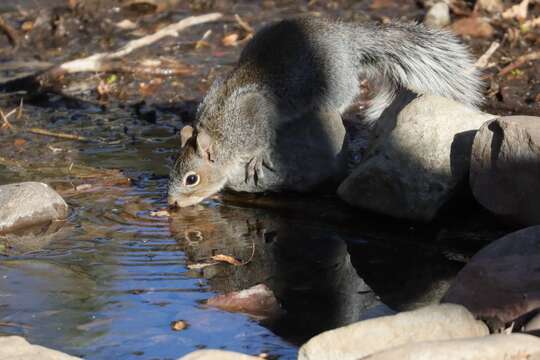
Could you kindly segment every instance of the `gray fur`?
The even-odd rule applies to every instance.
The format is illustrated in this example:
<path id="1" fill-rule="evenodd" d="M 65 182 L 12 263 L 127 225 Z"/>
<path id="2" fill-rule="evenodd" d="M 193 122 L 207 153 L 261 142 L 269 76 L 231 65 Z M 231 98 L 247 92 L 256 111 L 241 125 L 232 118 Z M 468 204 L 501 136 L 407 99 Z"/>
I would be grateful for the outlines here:
<path id="1" fill-rule="evenodd" d="M 475 108 L 481 101 L 481 83 L 475 70 L 471 56 L 452 34 L 413 23 L 374 24 L 360 25 L 313 17 L 302 17 L 279 22 L 261 29 L 242 51 L 238 64 L 230 73 L 213 84 L 198 110 L 195 136 L 203 130 L 213 141 L 213 159 L 208 161 L 193 149 L 195 141 L 188 142 L 181 151 L 170 176 L 169 202 L 173 203 L 182 197 L 195 199 L 182 203 L 191 204 L 224 186 L 238 189 L 239 169 L 245 168 L 245 181 L 254 184 L 245 188 L 249 191 L 262 191 L 267 189 L 261 180 L 272 168 L 269 154 L 275 153 L 276 135 L 283 124 L 304 117 L 308 114 L 342 114 L 359 94 L 359 78 L 367 77 L 379 85 L 380 89 L 366 115 L 366 122 L 376 121 L 384 109 L 390 105 L 401 86 L 422 94 L 426 93 L 450 98 Z M 198 189 L 184 189 L 181 182 L 185 174 L 191 171 L 200 172 L 208 180 Z M 296 149 L 281 149 L 283 151 L 302 151 L 301 147 Z"/>

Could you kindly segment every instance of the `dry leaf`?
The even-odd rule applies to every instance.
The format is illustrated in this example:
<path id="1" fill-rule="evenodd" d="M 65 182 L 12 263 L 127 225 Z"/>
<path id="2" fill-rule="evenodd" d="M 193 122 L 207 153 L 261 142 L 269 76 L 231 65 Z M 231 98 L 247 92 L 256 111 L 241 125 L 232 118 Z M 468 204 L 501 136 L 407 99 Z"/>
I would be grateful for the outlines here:
<path id="1" fill-rule="evenodd" d="M 528 12 L 528 8 L 530 0 L 522 0 L 521 4 L 515 5 L 513 6 L 502 13 L 502 17 L 505 19 L 512 19 L 514 18 L 518 20 L 523 20 L 527 18 Z"/>
<path id="2" fill-rule="evenodd" d="M 224 262 L 228 263 L 232 265 L 237 266 L 241 265 L 241 262 L 231 256 L 222 254 L 217 254 L 219 255 L 212 256 L 211 259 L 215 261 Z"/>
<path id="3" fill-rule="evenodd" d="M 18 138 L 14 140 L 14 144 L 16 147 L 20 147 L 24 146 L 27 142 L 26 140 L 21 138 Z"/>
<path id="4" fill-rule="evenodd" d="M 451 28 L 453 32 L 459 35 L 464 36 L 468 36 L 474 38 L 488 38 L 492 37 L 494 33 L 494 29 L 489 23 L 489 22 L 479 17 L 466 17 L 458 20 L 452 24 Z"/>
<path id="5" fill-rule="evenodd" d="M 77 191 L 82 191 L 87 190 L 93 187 L 92 186 L 91 184 L 82 184 L 75 187 L 76 192 Z"/>
<path id="6" fill-rule="evenodd" d="M 187 322 L 183 320 L 175 320 L 177 321 L 172 321 L 170 324 L 171 329 L 175 331 L 181 331 L 187 329 L 189 326 Z"/>
<path id="7" fill-rule="evenodd" d="M 239 35 L 236 33 L 232 33 L 227 35 L 222 39 L 222 44 L 225 46 L 237 46 L 238 44 Z"/>
<path id="8" fill-rule="evenodd" d="M 22 23 L 21 28 L 24 32 L 29 32 L 33 29 L 34 23 L 33 21 L 26 21 Z"/>
<path id="9" fill-rule="evenodd" d="M 137 24 L 132 21 L 128 19 L 125 19 L 115 24 L 116 27 L 123 30 L 132 30 L 136 28 L 137 28 Z"/>
<path id="10" fill-rule="evenodd" d="M 150 212 L 150 216 L 155 217 L 169 217 L 170 215 L 169 211 L 165 210 L 160 210 L 158 211 L 152 211 Z"/>

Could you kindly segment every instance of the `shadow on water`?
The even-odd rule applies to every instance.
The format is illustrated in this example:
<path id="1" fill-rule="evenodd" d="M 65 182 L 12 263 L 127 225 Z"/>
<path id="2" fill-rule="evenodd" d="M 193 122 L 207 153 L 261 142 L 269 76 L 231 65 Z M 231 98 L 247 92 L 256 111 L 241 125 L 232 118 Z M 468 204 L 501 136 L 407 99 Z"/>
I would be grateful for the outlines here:
<path id="1" fill-rule="evenodd" d="M 32 342 L 91 359 L 116 358 L 175 358 L 199 348 L 224 348 L 251 354 L 266 352 L 284 359 L 295 359 L 298 345 L 315 333 L 383 313 L 386 305 L 394 310 L 413 308 L 437 300 L 457 271 L 463 266 L 465 257 L 496 236 L 490 232 L 484 236 L 481 231 L 491 229 L 488 221 L 478 221 L 477 208 L 470 208 L 471 217 L 463 216 L 426 226 L 400 222 L 355 210 L 328 196 L 301 196 L 290 194 L 259 196 L 225 194 L 221 199 L 174 213 L 170 221 L 150 216 L 150 212 L 165 206 L 167 160 L 176 146 L 175 126 L 180 120 L 157 110 L 157 123 L 149 123 L 122 109 L 94 112 L 60 109 L 44 112 L 42 108 L 26 105 L 28 120 L 46 118 L 51 128 L 123 140 L 112 144 L 89 143 L 69 145 L 64 141 L 46 142 L 34 138 L 24 151 L 51 156 L 41 150 L 47 145 L 70 150 L 61 154 L 73 154 L 73 161 L 91 166 L 125 170 L 134 186 L 112 185 L 97 191 L 75 193 L 66 198 L 72 211 L 63 233 L 41 250 L 0 259 L 0 335 L 20 334 Z M 283 315 L 271 321 L 259 322 L 245 315 L 205 307 L 200 303 L 216 294 L 245 289 L 261 282 L 269 286 L 283 307 Z M 29 172 L 2 172 L 0 182 L 35 179 L 64 184 L 74 180 L 69 176 Z M 187 265 L 207 261 L 209 257 L 220 253 L 233 256 L 248 263 L 242 266 L 219 264 L 195 271 Z M 170 321 L 185 320 L 191 326 L 178 333 L 170 329 Z"/>

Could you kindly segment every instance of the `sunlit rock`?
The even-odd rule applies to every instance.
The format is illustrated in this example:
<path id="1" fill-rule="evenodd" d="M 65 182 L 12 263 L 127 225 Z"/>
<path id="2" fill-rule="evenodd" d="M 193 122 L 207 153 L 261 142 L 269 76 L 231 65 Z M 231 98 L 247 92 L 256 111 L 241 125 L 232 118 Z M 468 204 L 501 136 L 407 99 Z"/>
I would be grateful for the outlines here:
<path id="1" fill-rule="evenodd" d="M 496 119 L 482 126 L 475 137 L 471 158 L 470 183 L 474 196 L 480 204 L 493 213 L 505 219 L 524 225 L 533 225 L 540 224 L 540 191 L 538 191 L 540 183 L 540 117 L 524 116 L 509 116 Z"/>
<path id="2" fill-rule="evenodd" d="M 386 349 L 414 342 L 455 339 L 487 335 L 489 333 L 486 325 L 475 319 L 471 313 L 461 306 L 447 304 L 443 305 L 433 305 L 416 310 L 359 322 L 348 326 L 325 332 L 313 338 L 301 347 L 298 360 L 355 360 Z"/>
<path id="3" fill-rule="evenodd" d="M 18 336 L 8 336 L 6 337 L 0 337 L 0 359 L 7 360 L 75 360 L 79 358 L 54 350 L 37 345 L 31 344 L 23 338 Z"/>
<path id="4" fill-rule="evenodd" d="M 495 117 L 475 110 L 452 100 L 440 97 L 426 95 L 417 97 L 409 92 L 402 92 L 394 103 L 383 114 L 377 125 L 376 133 L 369 151 L 352 173 L 339 187 L 338 194 L 344 201 L 361 208 L 400 218 L 424 221 L 431 221 L 440 209 L 467 179 L 470 163 L 470 154 L 475 132 L 483 123 Z"/>
<path id="5" fill-rule="evenodd" d="M 540 308 L 540 225 L 515 232 L 495 241 L 479 251 L 459 273 L 442 301 L 463 305 L 471 311 L 475 316 L 485 320 L 494 330 L 498 330 L 507 324 L 535 309 Z"/>
<path id="6" fill-rule="evenodd" d="M 24 182 L 5 185 L 0 186 L 0 235 L 22 232 L 26 229 L 38 227 L 42 230 L 47 228 L 53 223 L 66 218 L 68 214 L 68 206 L 61 196 L 58 194 L 46 184 L 37 182 Z"/>
<path id="7" fill-rule="evenodd" d="M 530 359 L 534 356 L 540 355 L 540 339 L 531 335 L 519 334 L 500 335 L 494 335 L 465 339 L 412 343 L 381 352 L 365 358 L 372 360 L 408 360 L 419 359 L 442 360 L 454 359 L 467 360 L 489 360 Z"/>
<path id="8" fill-rule="evenodd" d="M 234 352 L 219 350 L 199 350 L 184 356 L 177 360 L 252 360 L 261 359 L 260 357 L 256 357 Z"/>

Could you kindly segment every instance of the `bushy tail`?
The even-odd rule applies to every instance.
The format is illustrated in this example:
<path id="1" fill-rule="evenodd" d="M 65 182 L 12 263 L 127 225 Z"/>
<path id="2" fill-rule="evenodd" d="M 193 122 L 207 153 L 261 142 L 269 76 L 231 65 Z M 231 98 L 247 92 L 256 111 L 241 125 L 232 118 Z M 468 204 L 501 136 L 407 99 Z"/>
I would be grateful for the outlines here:
<path id="1" fill-rule="evenodd" d="M 365 70 L 368 77 L 374 83 L 381 86 L 377 96 L 373 100 L 367 114 L 367 121 L 378 119 L 383 110 L 390 105 L 400 87 L 405 87 L 419 94 L 430 94 L 450 98 L 476 108 L 482 101 L 482 85 L 478 72 L 475 68 L 472 56 L 453 34 L 445 30 L 429 28 L 421 24 L 411 23 L 396 23 L 392 24 L 350 28 L 352 40 L 355 47 L 355 59 L 359 67 Z"/>

